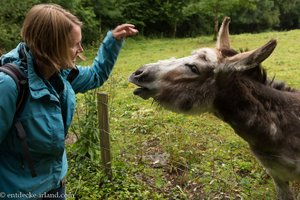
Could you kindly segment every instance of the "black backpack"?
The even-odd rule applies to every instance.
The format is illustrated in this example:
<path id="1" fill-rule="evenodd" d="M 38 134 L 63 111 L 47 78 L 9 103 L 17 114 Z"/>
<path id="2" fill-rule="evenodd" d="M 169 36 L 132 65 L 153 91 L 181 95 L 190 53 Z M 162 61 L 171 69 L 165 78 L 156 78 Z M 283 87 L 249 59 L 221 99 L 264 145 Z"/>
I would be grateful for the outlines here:
<path id="1" fill-rule="evenodd" d="M 17 87 L 18 92 L 18 96 L 16 105 L 16 109 L 14 123 L 15 128 L 16 126 L 17 134 L 21 142 L 24 160 L 28 163 L 28 166 L 31 172 L 32 177 L 38 176 L 37 175 L 34 168 L 34 162 L 31 155 L 30 154 L 28 146 L 26 140 L 26 133 L 21 122 L 18 120 L 16 120 L 16 116 L 17 116 L 22 112 L 28 97 L 29 92 L 28 79 L 22 70 L 17 65 L 10 63 L 8 63 L 1 66 L 0 67 L 0 72 L 3 72 L 10 76 L 15 82 Z M 79 72 L 77 69 L 72 69 L 69 74 L 67 78 L 67 80 L 71 83 L 77 76 Z"/>

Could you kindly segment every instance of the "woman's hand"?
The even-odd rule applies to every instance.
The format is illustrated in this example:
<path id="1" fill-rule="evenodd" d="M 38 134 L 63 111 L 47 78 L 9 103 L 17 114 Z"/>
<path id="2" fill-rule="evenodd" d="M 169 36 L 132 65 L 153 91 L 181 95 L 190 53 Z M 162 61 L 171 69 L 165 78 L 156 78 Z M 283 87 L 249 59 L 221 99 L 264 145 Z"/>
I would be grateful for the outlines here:
<path id="1" fill-rule="evenodd" d="M 118 26 L 112 31 L 112 33 L 114 38 L 116 38 L 118 40 L 122 39 L 129 36 L 133 36 L 137 34 L 138 32 L 138 31 L 133 24 L 122 24 Z"/>

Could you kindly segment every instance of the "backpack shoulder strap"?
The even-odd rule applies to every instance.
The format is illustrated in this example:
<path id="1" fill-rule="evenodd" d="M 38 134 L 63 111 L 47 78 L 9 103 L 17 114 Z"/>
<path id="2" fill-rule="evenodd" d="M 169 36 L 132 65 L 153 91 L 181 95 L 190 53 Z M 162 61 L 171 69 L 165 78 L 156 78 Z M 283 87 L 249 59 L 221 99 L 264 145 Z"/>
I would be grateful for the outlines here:
<path id="1" fill-rule="evenodd" d="M 24 73 L 19 67 L 14 64 L 10 63 L 8 63 L 1 66 L 0 67 L 0 71 L 3 72 L 12 77 L 12 78 L 15 82 L 18 90 L 18 97 L 17 101 L 15 117 L 20 114 L 23 110 L 29 93 L 28 82 L 28 80 Z M 30 154 L 26 139 L 26 133 L 21 122 L 20 121 L 15 119 L 15 123 L 14 124 L 17 130 L 17 132 L 18 136 L 21 141 L 21 143 L 23 151 L 23 156 L 26 161 L 27 161 L 32 177 L 33 177 L 37 176 L 34 167 L 34 162 Z"/>
<path id="2" fill-rule="evenodd" d="M 0 67 L 0 71 L 4 72 L 5 73 L 11 77 L 15 82 L 18 90 L 18 96 L 16 108 L 16 114 L 15 116 L 21 112 L 22 112 L 26 99 L 27 99 L 29 90 L 28 89 L 28 80 L 24 73 L 19 67 L 14 64 L 10 63 L 7 63 Z"/>

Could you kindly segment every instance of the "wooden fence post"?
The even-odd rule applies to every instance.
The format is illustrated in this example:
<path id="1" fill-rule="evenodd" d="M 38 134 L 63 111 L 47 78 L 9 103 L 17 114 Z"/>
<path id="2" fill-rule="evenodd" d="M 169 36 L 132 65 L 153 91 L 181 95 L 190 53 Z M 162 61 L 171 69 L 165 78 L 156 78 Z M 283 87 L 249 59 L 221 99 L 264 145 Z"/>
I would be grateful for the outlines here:
<path id="1" fill-rule="evenodd" d="M 106 174 L 109 180 L 112 180 L 111 158 L 110 145 L 110 138 L 109 125 L 108 104 L 108 95 L 105 93 L 99 93 L 97 94 L 98 104 L 98 122 L 100 134 L 100 140 L 101 156 L 101 160 Z"/>

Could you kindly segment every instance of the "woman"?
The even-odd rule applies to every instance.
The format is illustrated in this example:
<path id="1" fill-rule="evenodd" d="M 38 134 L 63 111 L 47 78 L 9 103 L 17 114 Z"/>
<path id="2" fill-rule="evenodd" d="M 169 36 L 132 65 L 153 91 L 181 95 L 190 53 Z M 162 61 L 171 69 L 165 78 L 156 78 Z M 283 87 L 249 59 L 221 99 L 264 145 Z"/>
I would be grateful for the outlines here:
<path id="1" fill-rule="evenodd" d="M 33 7 L 26 15 L 21 32 L 23 42 L 10 52 L 1 56 L 1 65 L 8 63 L 13 63 L 20 67 L 28 78 L 29 88 L 29 94 L 22 113 L 14 118 L 18 93 L 17 86 L 11 77 L 0 71 L 0 192 L 7 194 L 19 194 L 18 199 L 33 197 L 44 198 L 49 194 L 65 194 L 64 179 L 67 173 L 67 163 L 64 140 L 72 119 L 75 108 L 75 93 L 82 93 L 100 86 L 107 80 L 116 60 L 122 45 L 123 38 L 137 34 L 137 30 L 130 24 L 123 24 L 108 32 L 91 67 L 83 67 L 75 65 L 76 58 L 84 51 L 81 45 L 81 29 L 82 23 L 73 15 L 58 5 L 52 4 L 41 4 Z M 27 135 L 27 143 L 32 163 L 28 163 L 24 156 L 20 140 L 17 135 L 16 130 L 13 124 L 16 119 L 21 121 Z M 72 82 L 66 79 L 72 74 Z M 60 199 L 64 199 L 62 195 Z"/>

